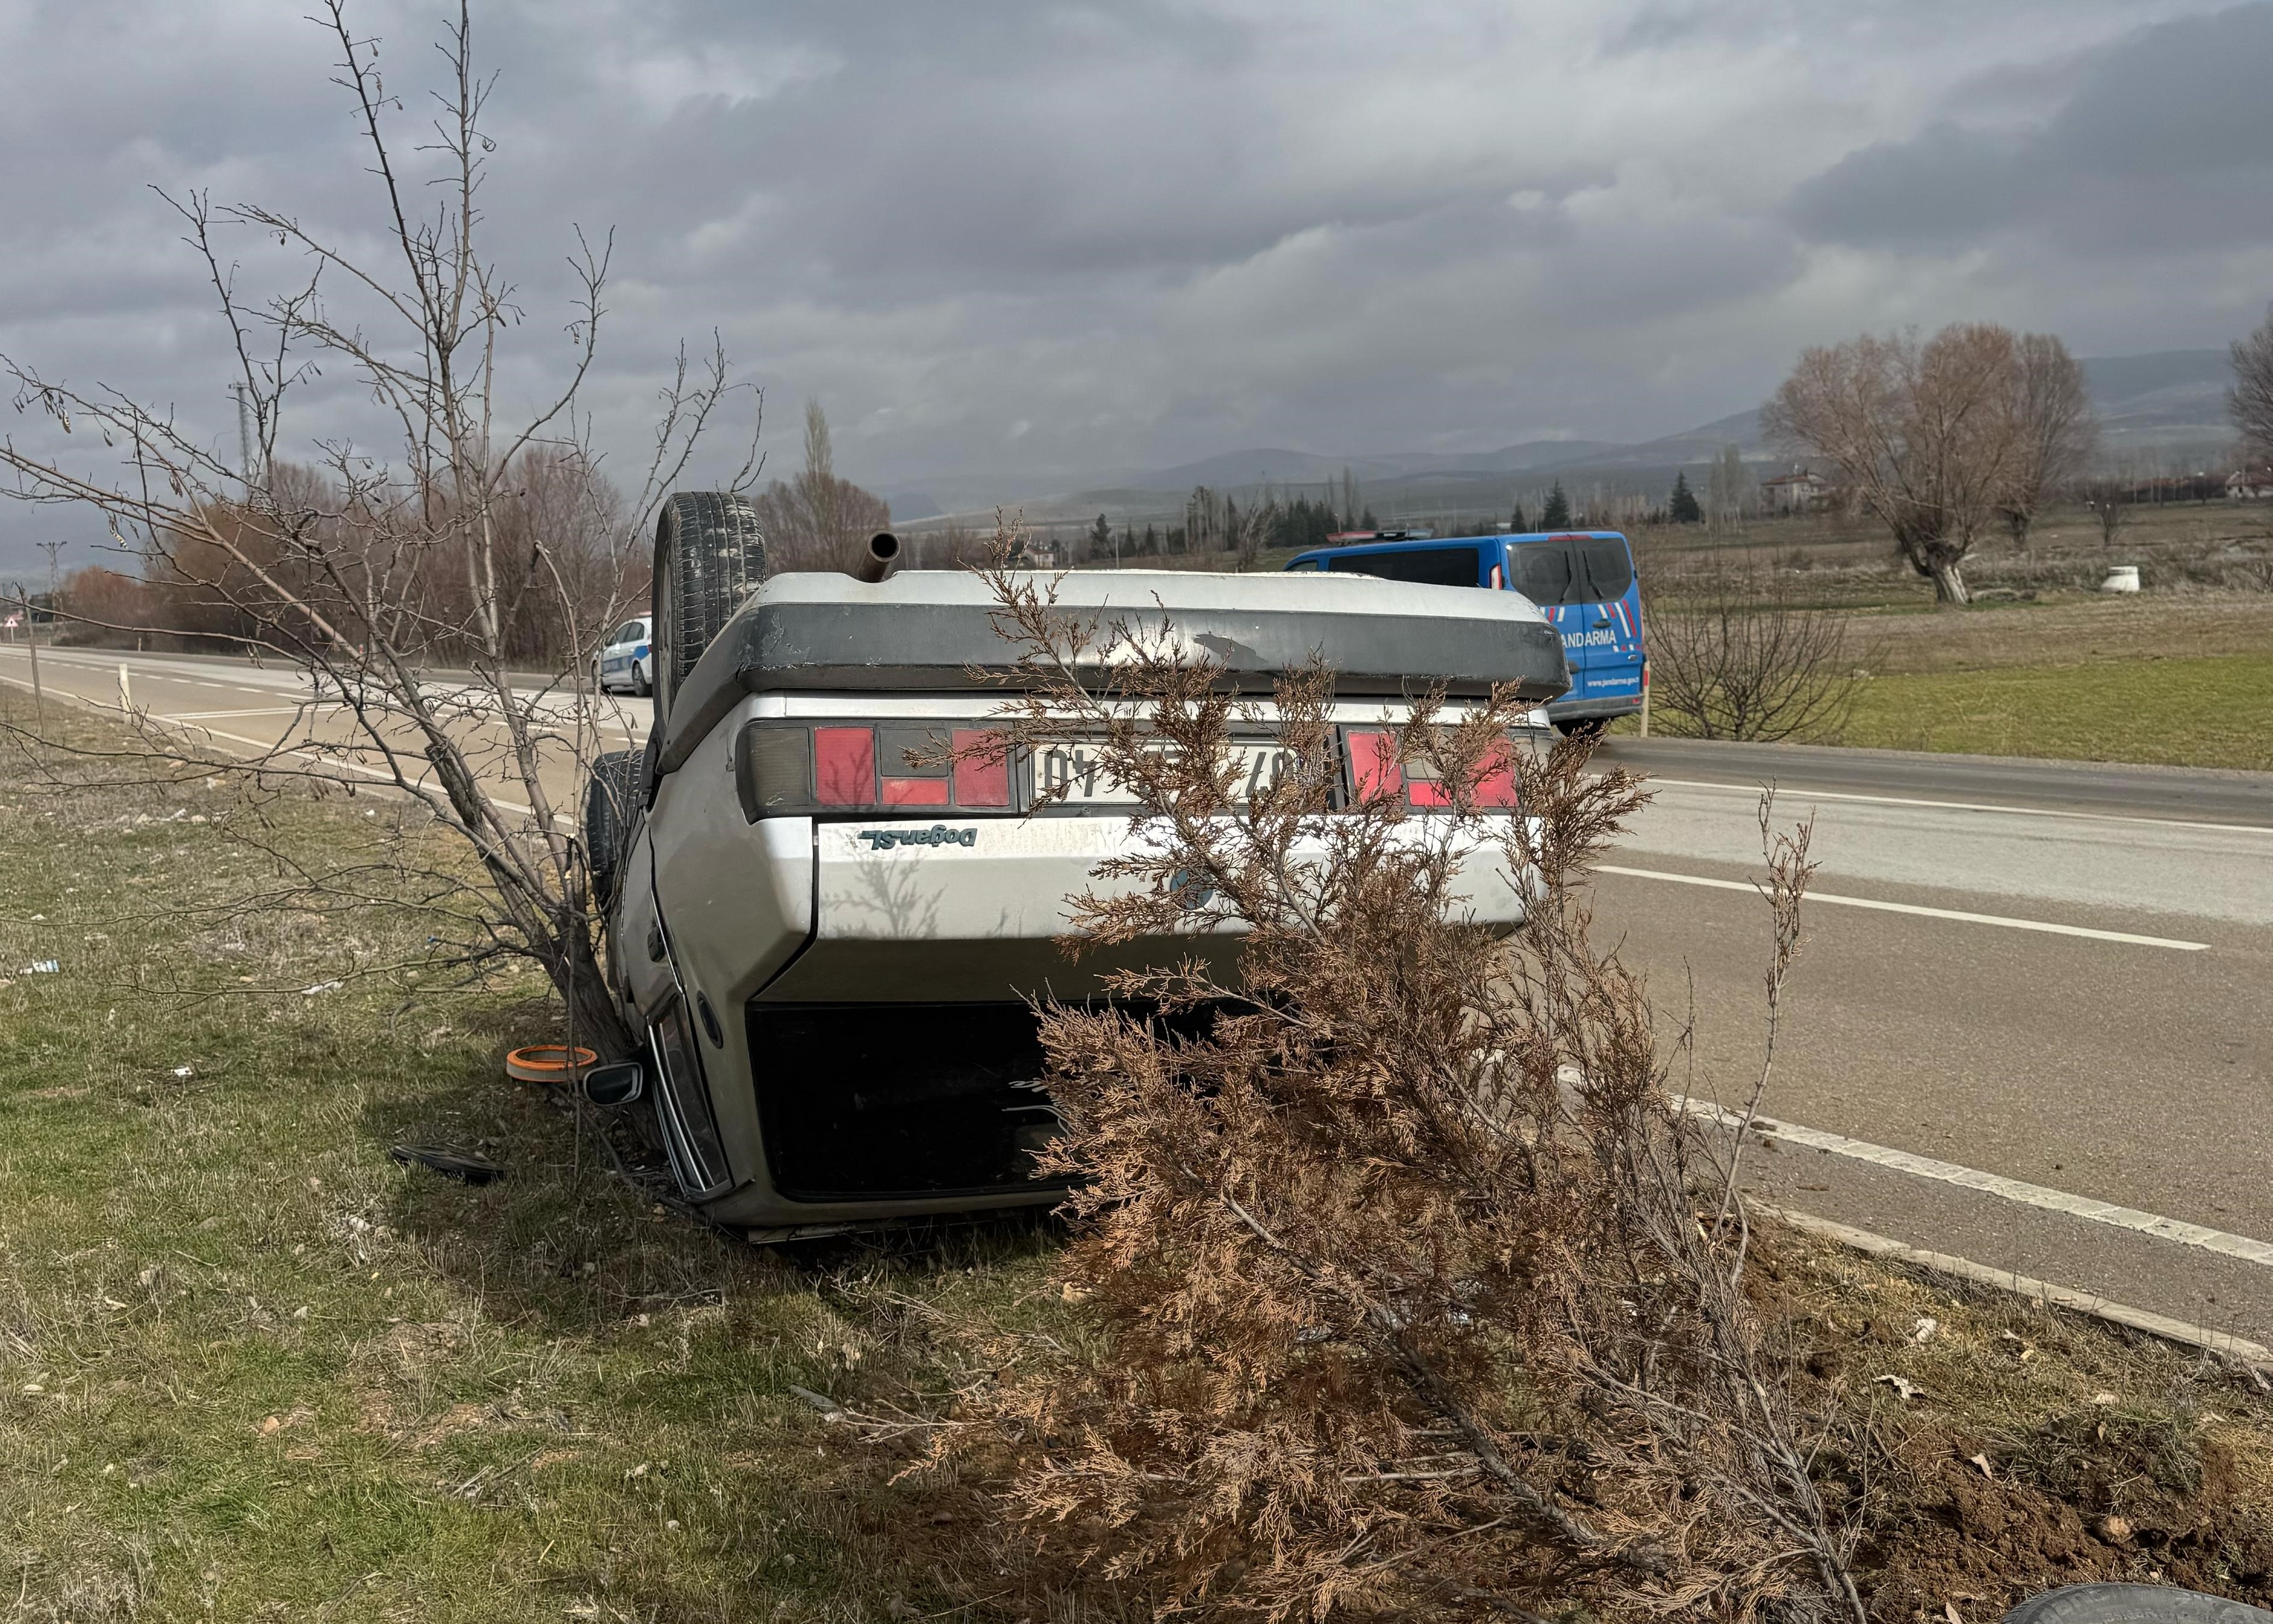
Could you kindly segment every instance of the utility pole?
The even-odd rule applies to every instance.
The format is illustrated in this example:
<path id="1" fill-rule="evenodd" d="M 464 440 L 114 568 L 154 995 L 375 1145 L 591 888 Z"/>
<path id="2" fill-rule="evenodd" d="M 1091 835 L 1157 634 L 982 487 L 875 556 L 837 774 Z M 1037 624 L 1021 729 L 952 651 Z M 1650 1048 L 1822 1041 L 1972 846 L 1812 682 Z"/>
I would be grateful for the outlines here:
<path id="1" fill-rule="evenodd" d="M 44 703 L 37 657 L 37 643 L 28 590 L 20 579 L 13 583 L 12 596 L 21 616 L 31 666 L 31 674 L 35 703 L 35 726 L 44 731 Z"/>
<path id="2" fill-rule="evenodd" d="M 255 483 L 266 484 L 266 468 L 255 470 L 257 435 L 255 432 L 254 418 L 248 386 L 240 380 L 229 386 L 236 402 L 240 444 L 240 481 L 250 489 Z"/>

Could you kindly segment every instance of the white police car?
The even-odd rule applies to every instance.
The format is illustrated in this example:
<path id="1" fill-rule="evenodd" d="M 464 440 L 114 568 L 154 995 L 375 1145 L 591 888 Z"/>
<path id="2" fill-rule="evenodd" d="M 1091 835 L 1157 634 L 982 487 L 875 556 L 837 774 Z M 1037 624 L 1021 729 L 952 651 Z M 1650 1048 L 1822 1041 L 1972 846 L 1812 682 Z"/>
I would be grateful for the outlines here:
<path id="1" fill-rule="evenodd" d="M 602 692 L 626 690 L 641 696 L 652 695 L 654 669 L 650 620 L 642 616 L 627 621 L 615 630 L 595 659 L 593 667 L 594 685 Z"/>

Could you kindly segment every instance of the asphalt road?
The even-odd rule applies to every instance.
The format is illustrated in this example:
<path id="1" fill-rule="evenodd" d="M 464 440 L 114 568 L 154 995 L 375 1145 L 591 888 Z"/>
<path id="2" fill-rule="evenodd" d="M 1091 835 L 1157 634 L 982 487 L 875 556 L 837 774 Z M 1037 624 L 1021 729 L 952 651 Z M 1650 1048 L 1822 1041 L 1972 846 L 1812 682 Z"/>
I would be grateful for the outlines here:
<path id="1" fill-rule="evenodd" d="M 2269 1344 L 2273 1338 L 2273 775 L 1674 741 L 1616 740 L 1605 757 L 1652 776 L 1658 793 L 1599 880 L 1596 931 L 1645 972 L 1668 1032 L 1695 1019 L 1694 1090 L 1729 1103 L 1746 1099 L 1759 1067 L 1767 913 L 1746 882 L 1761 869 L 1756 811 L 1761 786 L 1774 784 L 1780 823 L 1812 816 L 1819 873 L 1763 1112 L 1780 1130 L 1746 1149 L 1744 1183 L 1778 1204 Z M 213 732 L 217 747 L 251 751 L 310 726 L 311 695 L 298 673 L 227 659 L 43 650 L 49 688 L 115 707 L 122 662 L 138 708 Z M 650 707 L 624 699 L 611 725 L 626 743 L 644 734 Z M 26 685 L 23 650 L 0 646 L 0 680 Z M 555 804 L 576 804 L 564 765 Z"/>
<path id="2" fill-rule="evenodd" d="M 153 720 L 199 730 L 207 747 L 221 756 L 252 756 L 287 747 L 312 764 L 375 778 L 386 777 L 334 695 L 318 694 L 305 673 L 285 664 L 257 665 L 237 658 L 41 648 L 39 654 L 40 677 L 45 691 L 116 711 L 123 703 L 118 674 L 124 668 L 131 704 Z M 622 748 L 642 743 L 653 713 L 650 701 L 611 695 L 602 713 L 603 748 Z M 571 751 L 557 748 L 546 754 L 540 780 L 553 808 L 572 817 L 581 805 L 582 786 Z M 469 714 L 454 727 L 478 771 L 503 771 L 504 728 Z M 0 644 L 0 680 L 21 689 L 30 687 L 30 658 L 21 645 Z M 461 680 L 461 673 L 436 673 L 435 692 L 461 695 L 477 711 L 480 691 Z M 565 696 L 549 706 L 566 724 L 574 707 Z M 544 686 L 533 676 L 524 685 L 531 692 Z"/>
<path id="3" fill-rule="evenodd" d="M 1774 784 L 1779 823 L 1814 816 L 1813 853 L 1822 863 L 1763 1112 L 1795 1135 L 1747 1154 L 1748 1185 L 1775 1203 L 2267 1343 L 2273 1340 L 2273 777 L 1871 752 L 1621 740 L 1609 756 L 1654 777 L 1659 792 L 1599 882 L 1597 932 L 1645 971 L 1669 1031 L 1696 1011 L 1696 1088 L 1727 1103 L 1746 1099 L 1761 1064 L 1767 909 L 1743 882 L 1762 871 L 1756 818 L 1760 787 Z M 2179 1242 L 2159 1218 L 2217 1232 Z"/>

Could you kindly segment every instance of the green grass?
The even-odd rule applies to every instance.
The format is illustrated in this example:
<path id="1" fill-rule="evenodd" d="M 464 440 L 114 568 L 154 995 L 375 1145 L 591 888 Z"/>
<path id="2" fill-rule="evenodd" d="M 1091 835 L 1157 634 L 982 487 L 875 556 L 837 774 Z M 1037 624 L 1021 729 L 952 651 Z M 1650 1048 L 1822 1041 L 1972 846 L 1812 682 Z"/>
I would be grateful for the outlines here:
<path id="1" fill-rule="evenodd" d="M 308 997 L 296 989 L 417 950 L 425 925 L 385 910 L 264 918 L 226 910 L 274 877 L 248 816 L 219 793 L 27 786 L 14 773 L 0 797 L 0 1576 L 19 1617 L 44 1619 L 848 1620 L 931 1613 L 986 1593 L 939 1541 L 910 1538 L 911 1492 L 838 1447 L 792 1385 L 843 1395 L 898 1360 L 899 1300 L 977 1305 L 1022 1291 L 1045 1248 L 1031 1230 L 963 1230 L 900 1257 L 854 1244 L 787 1257 L 701 1229 L 599 1168 L 596 1140 L 559 1101 L 502 1079 L 504 1049 L 555 1035 L 533 979 L 407 999 L 401 977 L 370 977 Z M 260 842 L 320 863 L 367 842 L 392 808 L 284 800 L 259 820 Z M 506 1182 L 474 1190 L 391 1163 L 386 1149 L 405 1137 L 481 1145 L 510 1168 Z M 58 974 L 19 974 L 54 957 Z"/>
<path id="2" fill-rule="evenodd" d="M 1864 685 L 1840 742 L 1862 747 L 2273 771 L 2273 656 L 2238 655 L 1874 677 Z"/>

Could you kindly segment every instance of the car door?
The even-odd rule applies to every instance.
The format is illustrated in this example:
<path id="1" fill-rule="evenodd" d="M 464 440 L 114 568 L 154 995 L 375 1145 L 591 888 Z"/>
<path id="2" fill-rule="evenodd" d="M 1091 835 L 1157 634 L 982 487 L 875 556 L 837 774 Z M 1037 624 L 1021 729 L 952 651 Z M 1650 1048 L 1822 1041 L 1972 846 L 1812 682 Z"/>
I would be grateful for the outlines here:
<path id="1" fill-rule="evenodd" d="M 1582 599 L 1587 590 L 1583 556 L 1577 549 L 1578 538 L 1559 537 L 1509 545 L 1510 586 L 1536 605 L 1560 636 L 1572 680 L 1566 699 L 1576 700 L 1587 695 L 1592 652 L 1587 641 L 1595 617 Z"/>
<path id="2" fill-rule="evenodd" d="M 1643 653 L 1639 594 L 1630 547 L 1623 537 L 1591 537 L 1572 543 L 1585 576 L 1584 603 L 1577 606 L 1586 621 L 1587 679 L 1583 693 L 1586 697 L 1612 697 L 1639 694 Z"/>

